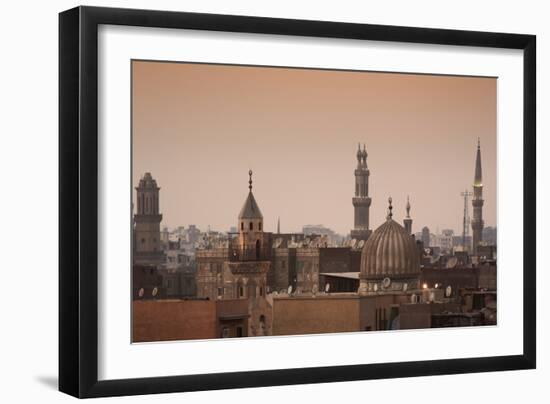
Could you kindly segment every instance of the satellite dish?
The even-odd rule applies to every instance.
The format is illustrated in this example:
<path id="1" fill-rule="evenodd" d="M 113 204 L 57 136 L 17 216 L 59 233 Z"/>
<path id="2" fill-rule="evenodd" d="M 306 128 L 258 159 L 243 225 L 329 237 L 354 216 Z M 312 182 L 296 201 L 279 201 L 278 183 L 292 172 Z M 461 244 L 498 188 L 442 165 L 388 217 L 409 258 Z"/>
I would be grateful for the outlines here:
<path id="1" fill-rule="evenodd" d="M 290 295 L 292 293 L 292 289 L 293 291 L 292 285 L 289 285 L 288 290 L 287 288 L 287 293 Z"/>
<path id="2" fill-rule="evenodd" d="M 138 292 L 138 295 L 141 299 L 144 295 L 144 288 L 140 288 Z"/>
<path id="3" fill-rule="evenodd" d="M 408 284 L 406 283 L 404 283 L 403 286 L 403 291 L 406 292 L 408 288 Z"/>
<path id="4" fill-rule="evenodd" d="M 314 284 L 312 288 L 312 293 L 315 294 L 318 292 L 318 285 L 316 284 Z"/>
<path id="5" fill-rule="evenodd" d="M 417 296 L 416 294 L 412 294 L 411 297 L 411 303 L 417 303 Z"/>
<path id="6" fill-rule="evenodd" d="M 455 256 L 453 256 L 447 261 L 446 268 L 450 269 L 455 268 L 458 262 L 458 258 Z"/>
<path id="7" fill-rule="evenodd" d="M 391 284 L 391 279 L 388 277 L 387 277 L 383 279 L 382 284 L 384 288 L 388 288 Z"/>
<path id="8" fill-rule="evenodd" d="M 154 288 L 153 288 L 152 292 L 152 296 L 154 297 L 156 296 L 158 292 L 158 288 L 156 287 Z"/>
<path id="9" fill-rule="evenodd" d="M 445 291 L 445 295 L 447 298 L 451 296 L 452 292 L 452 288 L 450 285 L 446 287 Z"/>
<path id="10" fill-rule="evenodd" d="M 351 239 L 350 243 L 350 247 L 353 248 L 354 248 L 357 242 L 357 240 L 355 239 Z"/>
<path id="11" fill-rule="evenodd" d="M 365 241 L 364 240 L 360 240 L 357 246 L 358 249 L 362 249 L 364 245 Z"/>
<path id="12" fill-rule="evenodd" d="M 377 292 L 378 290 L 378 284 L 374 284 L 374 292 Z"/>
<path id="13" fill-rule="evenodd" d="M 325 292 L 328 293 L 329 293 L 330 289 L 330 283 L 326 283 L 325 288 Z"/>

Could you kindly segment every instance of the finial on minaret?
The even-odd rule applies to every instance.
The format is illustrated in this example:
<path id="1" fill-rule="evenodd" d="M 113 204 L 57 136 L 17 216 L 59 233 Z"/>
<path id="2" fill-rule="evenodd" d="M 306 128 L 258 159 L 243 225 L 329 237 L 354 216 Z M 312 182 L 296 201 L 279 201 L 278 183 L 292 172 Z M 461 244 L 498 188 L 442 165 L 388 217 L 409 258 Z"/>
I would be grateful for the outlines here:
<path id="1" fill-rule="evenodd" d="M 475 173 L 474 178 L 474 187 L 481 187 L 482 185 L 482 173 L 481 160 L 480 141 L 478 137 L 478 143 L 476 157 Z"/>
<path id="2" fill-rule="evenodd" d="M 478 145 L 477 146 L 479 150 L 480 148 L 480 137 L 478 137 Z"/>
<path id="3" fill-rule="evenodd" d="M 389 206 L 388 209 L 387 220 L 391 220 L 393 215 L 392 210 L 393 209 L 392 202 L 392 198 L 391 195 L 388 199 Z"/>
<path id="4" fill-rule="evenodd" d="M 250 193 L 252 189 L 252 174 L 253 174 L 252 170 L 249 170 L 249 189 Z"/>
<path id="5" fill-rule="evenodd" d="M 405 217 L 410 218 L 410 209 L 411 207 L 409 197 L 407 194 L 407 201 L 406 208 L 407 216 Z"/>

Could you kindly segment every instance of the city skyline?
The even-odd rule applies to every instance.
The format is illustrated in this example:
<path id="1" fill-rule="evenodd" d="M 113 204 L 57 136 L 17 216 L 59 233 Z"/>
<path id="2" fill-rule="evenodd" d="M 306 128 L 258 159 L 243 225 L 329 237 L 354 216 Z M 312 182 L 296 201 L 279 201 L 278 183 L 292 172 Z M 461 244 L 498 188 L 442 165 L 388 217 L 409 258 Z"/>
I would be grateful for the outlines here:
<path id="1" fill-rule="evenodd" d="M 163 216 L 162 226 L 173 227 L 194 224 L 203 229 L 226 231 L 237 224 L 237 215 L 247 195 L 248 169 L 254 170 L 254 193 L 264 215 L 266 231 L 276 231 L 279 216 L 282 232 L 300 232 L 305 224 L 321 224 L 345 236 L 353 227 L 353 207 L 355 156 L 358 141 L 366 146 L 370 172 L 371 230 L 384 223 L 388 196 L 393 197 L 394 219 L 401 223 L 405 215 L 406 198 L 410 196 L 413 234 L 428 226 L 431 232 L 451 227 L 457 235 L 462 233 L 463 191 L 472 189 L 477 138 L 481 139 L 483 166 L 486 227 L 496 225 L 496 78 L 485 78 L 418 75 L 148 62 L 133 61 L 133 181 L 134 187 L 145 172 L 151 172 L 160 187 L 160 209 Z"/>

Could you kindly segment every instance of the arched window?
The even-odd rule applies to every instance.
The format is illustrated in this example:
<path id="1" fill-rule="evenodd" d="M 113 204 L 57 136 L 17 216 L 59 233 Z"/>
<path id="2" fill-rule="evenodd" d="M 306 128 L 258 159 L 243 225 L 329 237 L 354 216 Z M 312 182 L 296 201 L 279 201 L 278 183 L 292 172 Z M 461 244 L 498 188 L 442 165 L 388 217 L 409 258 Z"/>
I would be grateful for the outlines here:
<path id="1" fill-rule="evenodd" d="M 253 222 L 250 222 L 249 225 L 249 230 L 253 230 Z"/>
<path id="2" fill-rule="evenodd" d="M 241 231 L 244 231 L 244 222 L 241 222 Z"/>
<path id="3" fill-rule="evenodd" d="M 260 221 L 259 226 L 259 231 L 262 231 L 262 224 Z"/>
<path id="4" fill-rule="evenodd" d="M 260 240 L 258 240 L 257 239 L 255 248 L 256 250 L 256 259 L 259 260 L 260 258 L 261 247 Z"/>

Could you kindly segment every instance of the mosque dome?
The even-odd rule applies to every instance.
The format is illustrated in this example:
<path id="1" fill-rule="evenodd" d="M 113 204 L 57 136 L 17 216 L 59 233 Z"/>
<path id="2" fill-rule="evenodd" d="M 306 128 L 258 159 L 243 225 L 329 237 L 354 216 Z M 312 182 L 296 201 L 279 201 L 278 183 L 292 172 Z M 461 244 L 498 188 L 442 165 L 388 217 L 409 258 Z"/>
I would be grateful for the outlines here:
<path id="1" fill-rule="evenodd" d="M 420 272 L 420 261 L 415 242 L 411 235 L 398 223 L 392 219 L 391 208 L 391 201 L 390 208 L 387 220 L 372 233 L 366 242 L 362 250 L 361 259 L 361 278 L 365 279 L 400 278 L 404 278 L 417 277 Z"/>

